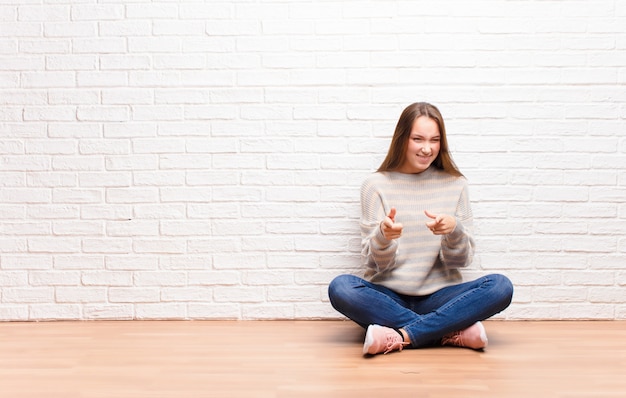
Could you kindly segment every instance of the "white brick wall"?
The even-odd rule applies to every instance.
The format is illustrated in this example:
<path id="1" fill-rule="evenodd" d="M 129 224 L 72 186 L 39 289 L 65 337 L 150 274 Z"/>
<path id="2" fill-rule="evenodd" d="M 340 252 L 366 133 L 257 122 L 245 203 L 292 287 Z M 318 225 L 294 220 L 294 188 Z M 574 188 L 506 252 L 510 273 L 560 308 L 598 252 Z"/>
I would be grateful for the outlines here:
<path id="1" fill-rule="evenodd" d="M 415 100 L 438 104 L 448 122 L 449 139 L 457 162 L 469 179 L 476 218 L 479 255 L 469 278 L 488 272 L 506 272 L 517 286 L 514 302 L 500 319 L 626 319 L 626 0 L 506 1 L 407 1 L 401 0 L 289 1 L 285 0 L 173 1 L 110 0 L 105 2 L 0 0 L 0 320 L 109 319 L 250 319 L 338 317 L 327 301 L 326 286 L 333 276 L 359 267 L 358 190 L 361 180 L 381 163 L 400 110 Z"/>

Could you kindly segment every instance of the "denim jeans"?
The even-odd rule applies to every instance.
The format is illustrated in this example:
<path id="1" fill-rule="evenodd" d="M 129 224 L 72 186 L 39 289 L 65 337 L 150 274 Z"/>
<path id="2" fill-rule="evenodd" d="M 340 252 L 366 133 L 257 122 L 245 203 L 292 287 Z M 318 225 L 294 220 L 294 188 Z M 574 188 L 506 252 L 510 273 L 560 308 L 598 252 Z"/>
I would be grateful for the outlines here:
<path id="1" fill-rule="evenodd" d="M 383 286 L 372 283 L 353 275 L 339 275 L 330 283 L 328 291 L 331 304 L 338 311 L 364 328 L 372 323 L 397 329 L 403 328 L 407 333 L 411 341 L 411 347 L 416 348 L 440 344 L 441 338 L 448 333 L 464 329 L 479 321 L 489 318 L 508 307 L 512 300 L 513 286 L 508 278 L 499 274 L 490 274 L 471 281 L 443 288 L 431 294 L 422 296 L 411 296 L 399 294 Z"/>

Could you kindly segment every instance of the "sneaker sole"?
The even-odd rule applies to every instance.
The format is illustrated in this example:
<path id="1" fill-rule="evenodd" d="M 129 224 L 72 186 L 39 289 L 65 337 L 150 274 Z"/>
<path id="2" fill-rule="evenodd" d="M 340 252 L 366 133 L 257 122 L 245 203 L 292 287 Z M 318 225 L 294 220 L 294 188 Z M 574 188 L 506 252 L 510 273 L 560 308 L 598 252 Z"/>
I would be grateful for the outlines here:
<path id="1" fill-rule="evenodd" d="M 488 339 L 486 333 L 486 331 L 482 323 L 481 322 L 477 322 L 478 325 L 480 329 L 480 338 L 483 342 L 484 344 L 483 348 L 487 347 L 488 343 Z"/>
<path id="2" fill-rule="evenodd" d="M 380 327 L 377 325 L 369 325 L 367 329 L 363 347 L 363 355 L 368 355 L 369 353 L 369 349 L 373 343 L 374 339 L 372 335 L 372 330 L 377 327 Z"/>

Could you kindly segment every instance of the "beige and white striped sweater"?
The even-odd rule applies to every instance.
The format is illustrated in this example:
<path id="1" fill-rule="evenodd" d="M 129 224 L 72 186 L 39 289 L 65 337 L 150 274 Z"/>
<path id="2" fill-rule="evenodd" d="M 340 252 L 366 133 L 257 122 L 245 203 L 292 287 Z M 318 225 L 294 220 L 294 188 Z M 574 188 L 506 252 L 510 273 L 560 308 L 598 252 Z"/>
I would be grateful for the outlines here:
<path id="1" fill-rule="evenodd" d="M 458 269 L 471 264 L 474 252 L 474 241 L 472 236 L 473 220 L 468 194 L 466 178 L 453 176 L 432 166 L 420 174 L 407 174 L 396 172 L 375 172 L 363 182 L 361 189 L 361 215 L 362 255 L 365 279 L 387 287 L 399 293 L 409 295 L 427 295 L 443 287 L 462 282 L 462 276 Z M 429 220 L 424 213 L 424 209 L 435 214 L 448 214 L 456 217 L 457 225 L 454 231 L 446 236 L 434 235 L 425 225 Z M 402 236 L 396 240 L 389 241 L 384 237 L 380 228 L 380 224 L 390 210 L 394 206 L 397 210 L 395 221 L 403 224 Z"/>

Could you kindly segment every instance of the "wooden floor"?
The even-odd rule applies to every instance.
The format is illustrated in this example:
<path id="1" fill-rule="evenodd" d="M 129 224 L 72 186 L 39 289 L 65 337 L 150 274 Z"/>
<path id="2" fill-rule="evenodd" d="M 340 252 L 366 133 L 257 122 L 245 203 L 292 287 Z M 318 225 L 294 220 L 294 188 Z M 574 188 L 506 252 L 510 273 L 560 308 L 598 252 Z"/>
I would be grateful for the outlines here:
<path id="1" fill-rule="evenodd" d="M 0 323 L 0 396 L 4 398 L 37 397 L 125 398 L 142 397 L 385 397 L 626 397 L 626 322 L 529 322 L 485 321 L 490 344 L 484 352 L 449 347 L 409 350 L 366 358 L 361 355 L 363 330 L 347 321 L 93 321 L 82 322 Z"/>

